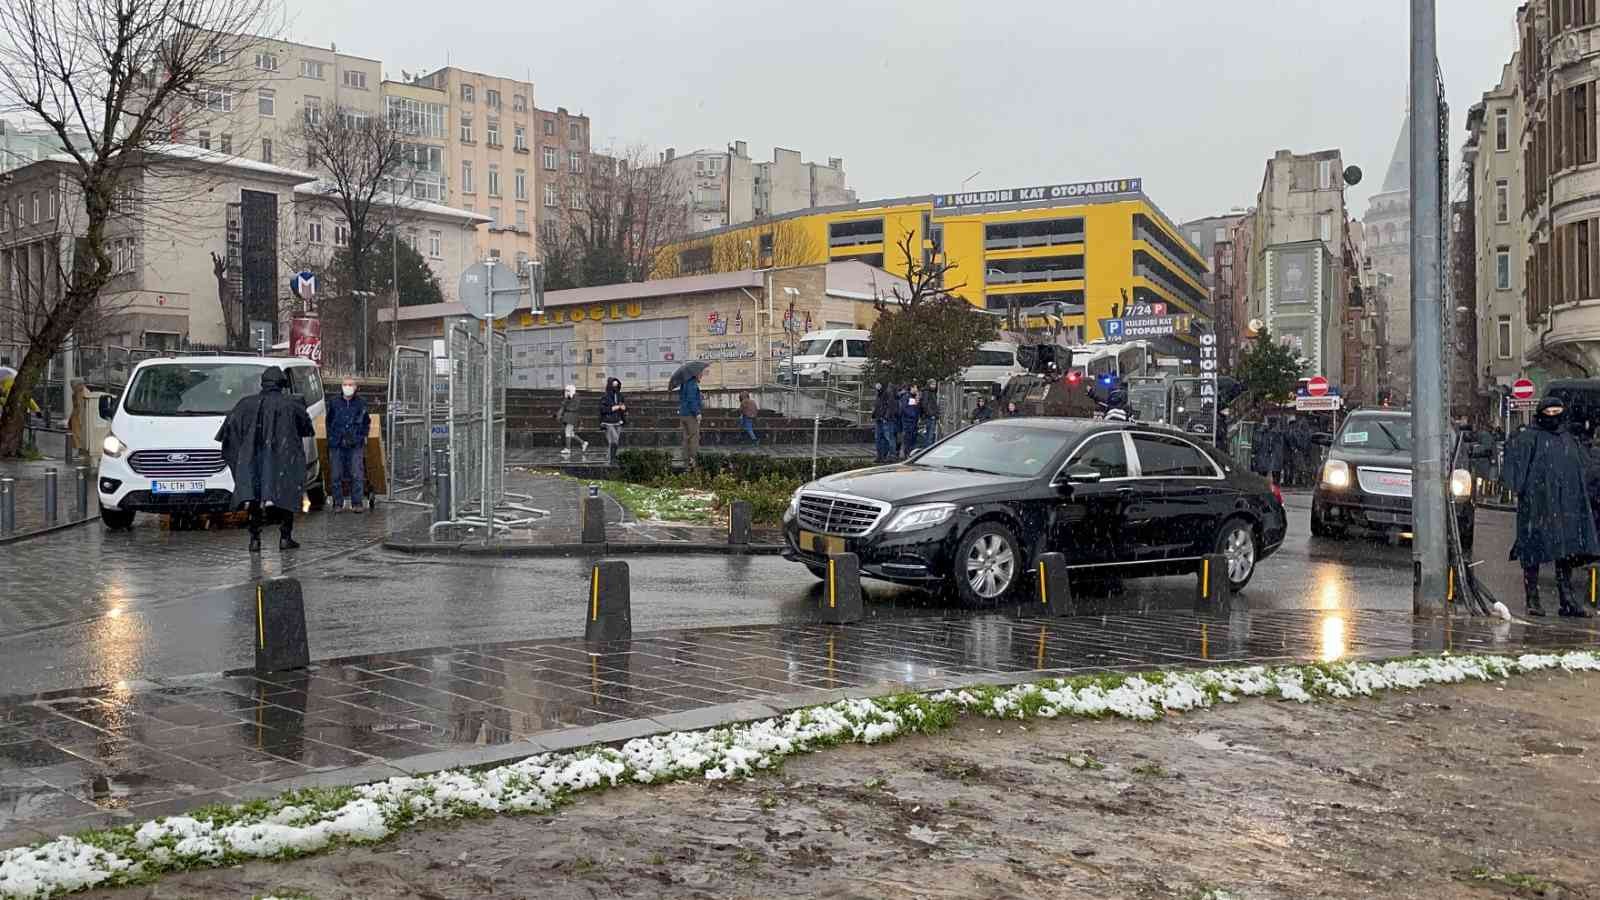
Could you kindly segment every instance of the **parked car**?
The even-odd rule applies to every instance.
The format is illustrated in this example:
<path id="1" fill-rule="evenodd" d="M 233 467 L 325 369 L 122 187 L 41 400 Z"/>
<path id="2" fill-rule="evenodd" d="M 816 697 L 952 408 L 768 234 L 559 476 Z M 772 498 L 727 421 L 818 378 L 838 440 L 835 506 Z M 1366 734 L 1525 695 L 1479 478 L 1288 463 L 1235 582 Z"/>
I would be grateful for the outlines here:
<path id="1" fill-rule="evenodd" d="M 228 511 L 234 484 L 215 437 L 225 418 L 241 398 L 259 392 L 261 372 L 269 366 L 283 367 L 289 378 L 289 390 L 304 402 L 313 421 L 325 413 L 325 399 L 316 363 L 299 357 L 206 356 L 152 359 L 137 365 L 121 397 L 103 396 L 100 401 L 100 416 L 111 421 L 110 434 L 104 439 L 98 474 L 98 492 L 102 521 L 111 530 L 130 527 L 138 512 L 182 514 Z M 315 439 L 305 439 L 307 454 L 306 493 L 314 510 L 326 502 Z"/>
<path id="2" fill-rule="evenodd" d="M 826 329 L 804 333 L 799 341 L 791 365 L 783 366 L 777 374 L 781 383 L 803 383 L 858 378 L 866 364 L 871 335 L 870 331 L 855 329 Z"/>
<path id="3" fill-rule="evenodd" d="M 1279 549 L 1288 528 L 1280 494 L 1267 480 L 1238 468 L 1206 443 L 1164 427 L 1100 420 L 1037 417 L 999 420 L 975 425 L 936 444 L 906 463 L 837 474 L 805 485 L 795 492 L 783 517 L 787 557 L 822 577 L 828 553 L 855 553 L 863 575 L 896 583 L 952 590 L 967 606 L 989 606 L 1012 598 L 1042 552 L 1062 552 L 1081 574 L 1134 577 L 1194 572 L 1203 554 L 1225 553 L 1232 588 L 1248 585 L 1260 561 Z"/>
<path id="4" fill-rule="evenodd" d="M 1412 532 L 1412 437 L 1410 412 L 1401 410 L 1363 410 L 1351 414 L 1332 438 L 1319 434 L 1313 439 L 1329 448 L 1313 493 L 1310 531 L 1315 538 L 1339 539 L 1353 530 L 1408 535 Z M 1449 492 L 1464 551 L 1472 549 L 1475 529 L 1475 502 L 1472 476 L 1466 468 L 1455 468 L 1450 475 Z"/>

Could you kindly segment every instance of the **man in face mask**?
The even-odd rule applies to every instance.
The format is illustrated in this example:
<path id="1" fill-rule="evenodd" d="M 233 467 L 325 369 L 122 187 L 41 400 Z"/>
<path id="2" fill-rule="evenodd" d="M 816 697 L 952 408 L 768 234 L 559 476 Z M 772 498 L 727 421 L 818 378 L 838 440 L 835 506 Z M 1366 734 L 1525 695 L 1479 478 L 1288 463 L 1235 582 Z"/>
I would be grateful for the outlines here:
<path id="1" fill-rule="evenodd" d="M 1532 428 L 1525 429 L 1510 442 L 1505 453 L 1505 478 L 1517 498 L 1517 531 L 1510 558 L 1518 560 L 1523 568 L 1528 616 L 1545 616 L 1539 593 L 1539 568 L 1546 562 L 1555 564 L 1560 615 L 1587 618 L 1592 614 L 1574 592 L 1571 582 L 1572 569 L 1600 556 L 1600 538 L 1591 517 L 1585 482 L 1586 453 L 1563 424 L 1566 410 L 1562 399 L 1547 396 L 1540 404 Z"/>
<path id="2" fill-rule="evenodd" d="M 327 406 L 326 421 L 332 483 L 332 508 L 335 513 L 341 512 L 347 497 L 352 512 L 362 513 L 364 502 L 364 455 L 369 426 L 369 414 L 364 400 L 357 394 L 355 380 L 349 376 L 343 379 L 340 395 Z M 348 491 L 343 487 L 347 478 L 350 484 Z"/>

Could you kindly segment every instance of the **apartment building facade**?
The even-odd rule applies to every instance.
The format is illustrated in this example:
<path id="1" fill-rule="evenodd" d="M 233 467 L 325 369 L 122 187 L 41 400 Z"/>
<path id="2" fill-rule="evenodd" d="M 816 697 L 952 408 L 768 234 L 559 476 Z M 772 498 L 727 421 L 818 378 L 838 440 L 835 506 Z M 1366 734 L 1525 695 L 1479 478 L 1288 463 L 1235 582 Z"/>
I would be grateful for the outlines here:
<path id="1" fill-rule="evenodd" d="M 1410 397 L 1412 376 L 1410 277 L 1410 119 L 1408 113 L 1403 123 L 1379 192 L 1372 196 L 1363 220 L 1367 251 L 1377 272 L 1392 276 L 1386 295 L 1388 300 L 1383 311 L 1387 350 L 1387 368 L 1383 374 L 1384 380 L 1397 398 Z"/>
<path id="2" fill-rule="evenodd" d="M 1244 210 L 1190 221 L 1178 226 L 1211 266 L 1201 277 L 1203 288 L 1209 293 L 1215 316 L 1214 324 L 1220 363 L 1224 371 L 1231 369 L 1236 359 L 1245 323 L 1239 320 L 1235 306 L 1234 280 L 1235 254 L 1234 236 L 1236 226 L 1247 216 Z"/>
<path id="3" fill-rule="evenodd" d="M 534 190 L 538 235 L 565 227 L 575 219 L 582 221 L 586 189 L 597 162 L 592 151 L 592 135 L 590 118 L 558 106 L 555 110 L 535 109 L 530 141 L 535 148 L 536 157 L 530 170 L 530 189 Z"/>
<path id="4" fill-rule="evenodd" d="M 705 232 L 805 210 L 856 203 L 856 193 L 848 188 L 842 157 L 830 157 L 826 165 L 804 161 L 801 152 L 775 147 L 772 161 L 752 161 L 746 141 L 735 141 L 722 151 L 698 150 L 680 156 L 670 147 L 661 158 L 679 184 L 689 213 L 688 222 L 691 233 Z"/>

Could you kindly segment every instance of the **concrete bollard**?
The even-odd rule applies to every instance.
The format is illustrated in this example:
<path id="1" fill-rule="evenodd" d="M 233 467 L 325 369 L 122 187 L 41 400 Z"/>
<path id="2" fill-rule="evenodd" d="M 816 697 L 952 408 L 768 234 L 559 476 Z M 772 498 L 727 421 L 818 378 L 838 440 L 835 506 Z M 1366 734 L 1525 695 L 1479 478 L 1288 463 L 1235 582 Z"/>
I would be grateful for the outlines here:
<path id="1" fill-rule="evenodd" d="M 753 516 L 753 506 L 747 501 L 736 501 L 731 504 L 730 511 L 728 544 L 741 546 L 748 545 L 751 540 L 751 528 Z"/>
<path id="2" fill-rule="evenodd" d="M 13 477 L 0 478 L 0 536 L 9 536 L 14 533 L 16 520 L 15 509 L 15 481 Z"/>
<path id="3" fill-rule="evenodd" d="M 829 624 L 850 624 L 861 620 L 864 614 L 859 572 L 859 561 L 856 555 L 847 553 L 829 555 L 820 607 L 820 621 Z"/>
<path id="4" fill-rule="evenodd" d="M 1038 583 L 1038 600 L 1033 614 L 1048 617 L 1075 615 L 1078 610 L 1070 589 L 1068 566 L 1066 557 L 1059 553 L 1045 553 L 1040 555 L 1036 565 L 1036 575 Z"/>
<path id="5" fill-rule="evenodd" d="M 600 494 L 598 484 L 589 484 L 581 502 L 581 542 L 585 544 L 605 544 L 606 538 L 604 498 Z"/>
<path id="6" fill-rule="evenodd" d="M 600 560 L 591 568 L 585 638 L 591 641 L 608 641 L 631 639 L 631 600 L 629 566 L 626 562 L 618 560 Z"/>
<path id="7" fill-rule="evenodd" d="M 256 583 L 255 601 L 256 613 L 255 672 L 266 673 L 305 668 L 310 662 L 302 588 L 298 579 L 284 577 L 270 579 Z"/>
<path id="8" fill-rule="evenodd" d="M 1226 556 L 1219 554 L 1208 554 L 1201 557 L 1200 566 L 1197 570 L 1196 594 L 1194 608 L 1196 613 L 1227 613 L 1231 611 L 1234 594 L 1228 579 L 1228 562 Z"/>
<path id="9" fill-rule="evenodd" d="M 44 478 L 44 521 L 46 529 L 58 525 L 58 504 L 57 487 L 58 483 L 57 470 L 53 467 L 45 469 Z"/>
<path id="10" fill-rule="evenodd" d="M 80 521 L 88 517 L 89 468 L 85 466 L 76 466 L 75 471 L 75 520 Z"/>

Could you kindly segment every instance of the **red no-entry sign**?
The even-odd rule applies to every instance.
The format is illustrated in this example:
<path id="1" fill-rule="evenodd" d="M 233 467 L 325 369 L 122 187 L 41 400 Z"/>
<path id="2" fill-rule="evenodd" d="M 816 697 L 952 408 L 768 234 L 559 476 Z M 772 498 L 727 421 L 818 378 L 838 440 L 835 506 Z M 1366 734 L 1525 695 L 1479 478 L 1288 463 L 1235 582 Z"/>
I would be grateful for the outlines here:
<path id="1" fill-rule="evenodd" d="M 1318 375 L 1310 378 L 1307 383 L 1307 393 L 1312 396 L 1317 397 L 1325 396 L 1328 392 L 1329 386 L 1325 377 Z"/>
<path id="2" fill-rule="evenodd" d="M 1533 398 L 1535 391 L 1535 385 L 1531 380 L 1524 378 L 1519 378 L 1513 384 L 1511 388 L 1511 394 L 1514 399 L 1525 400 Z"/>

